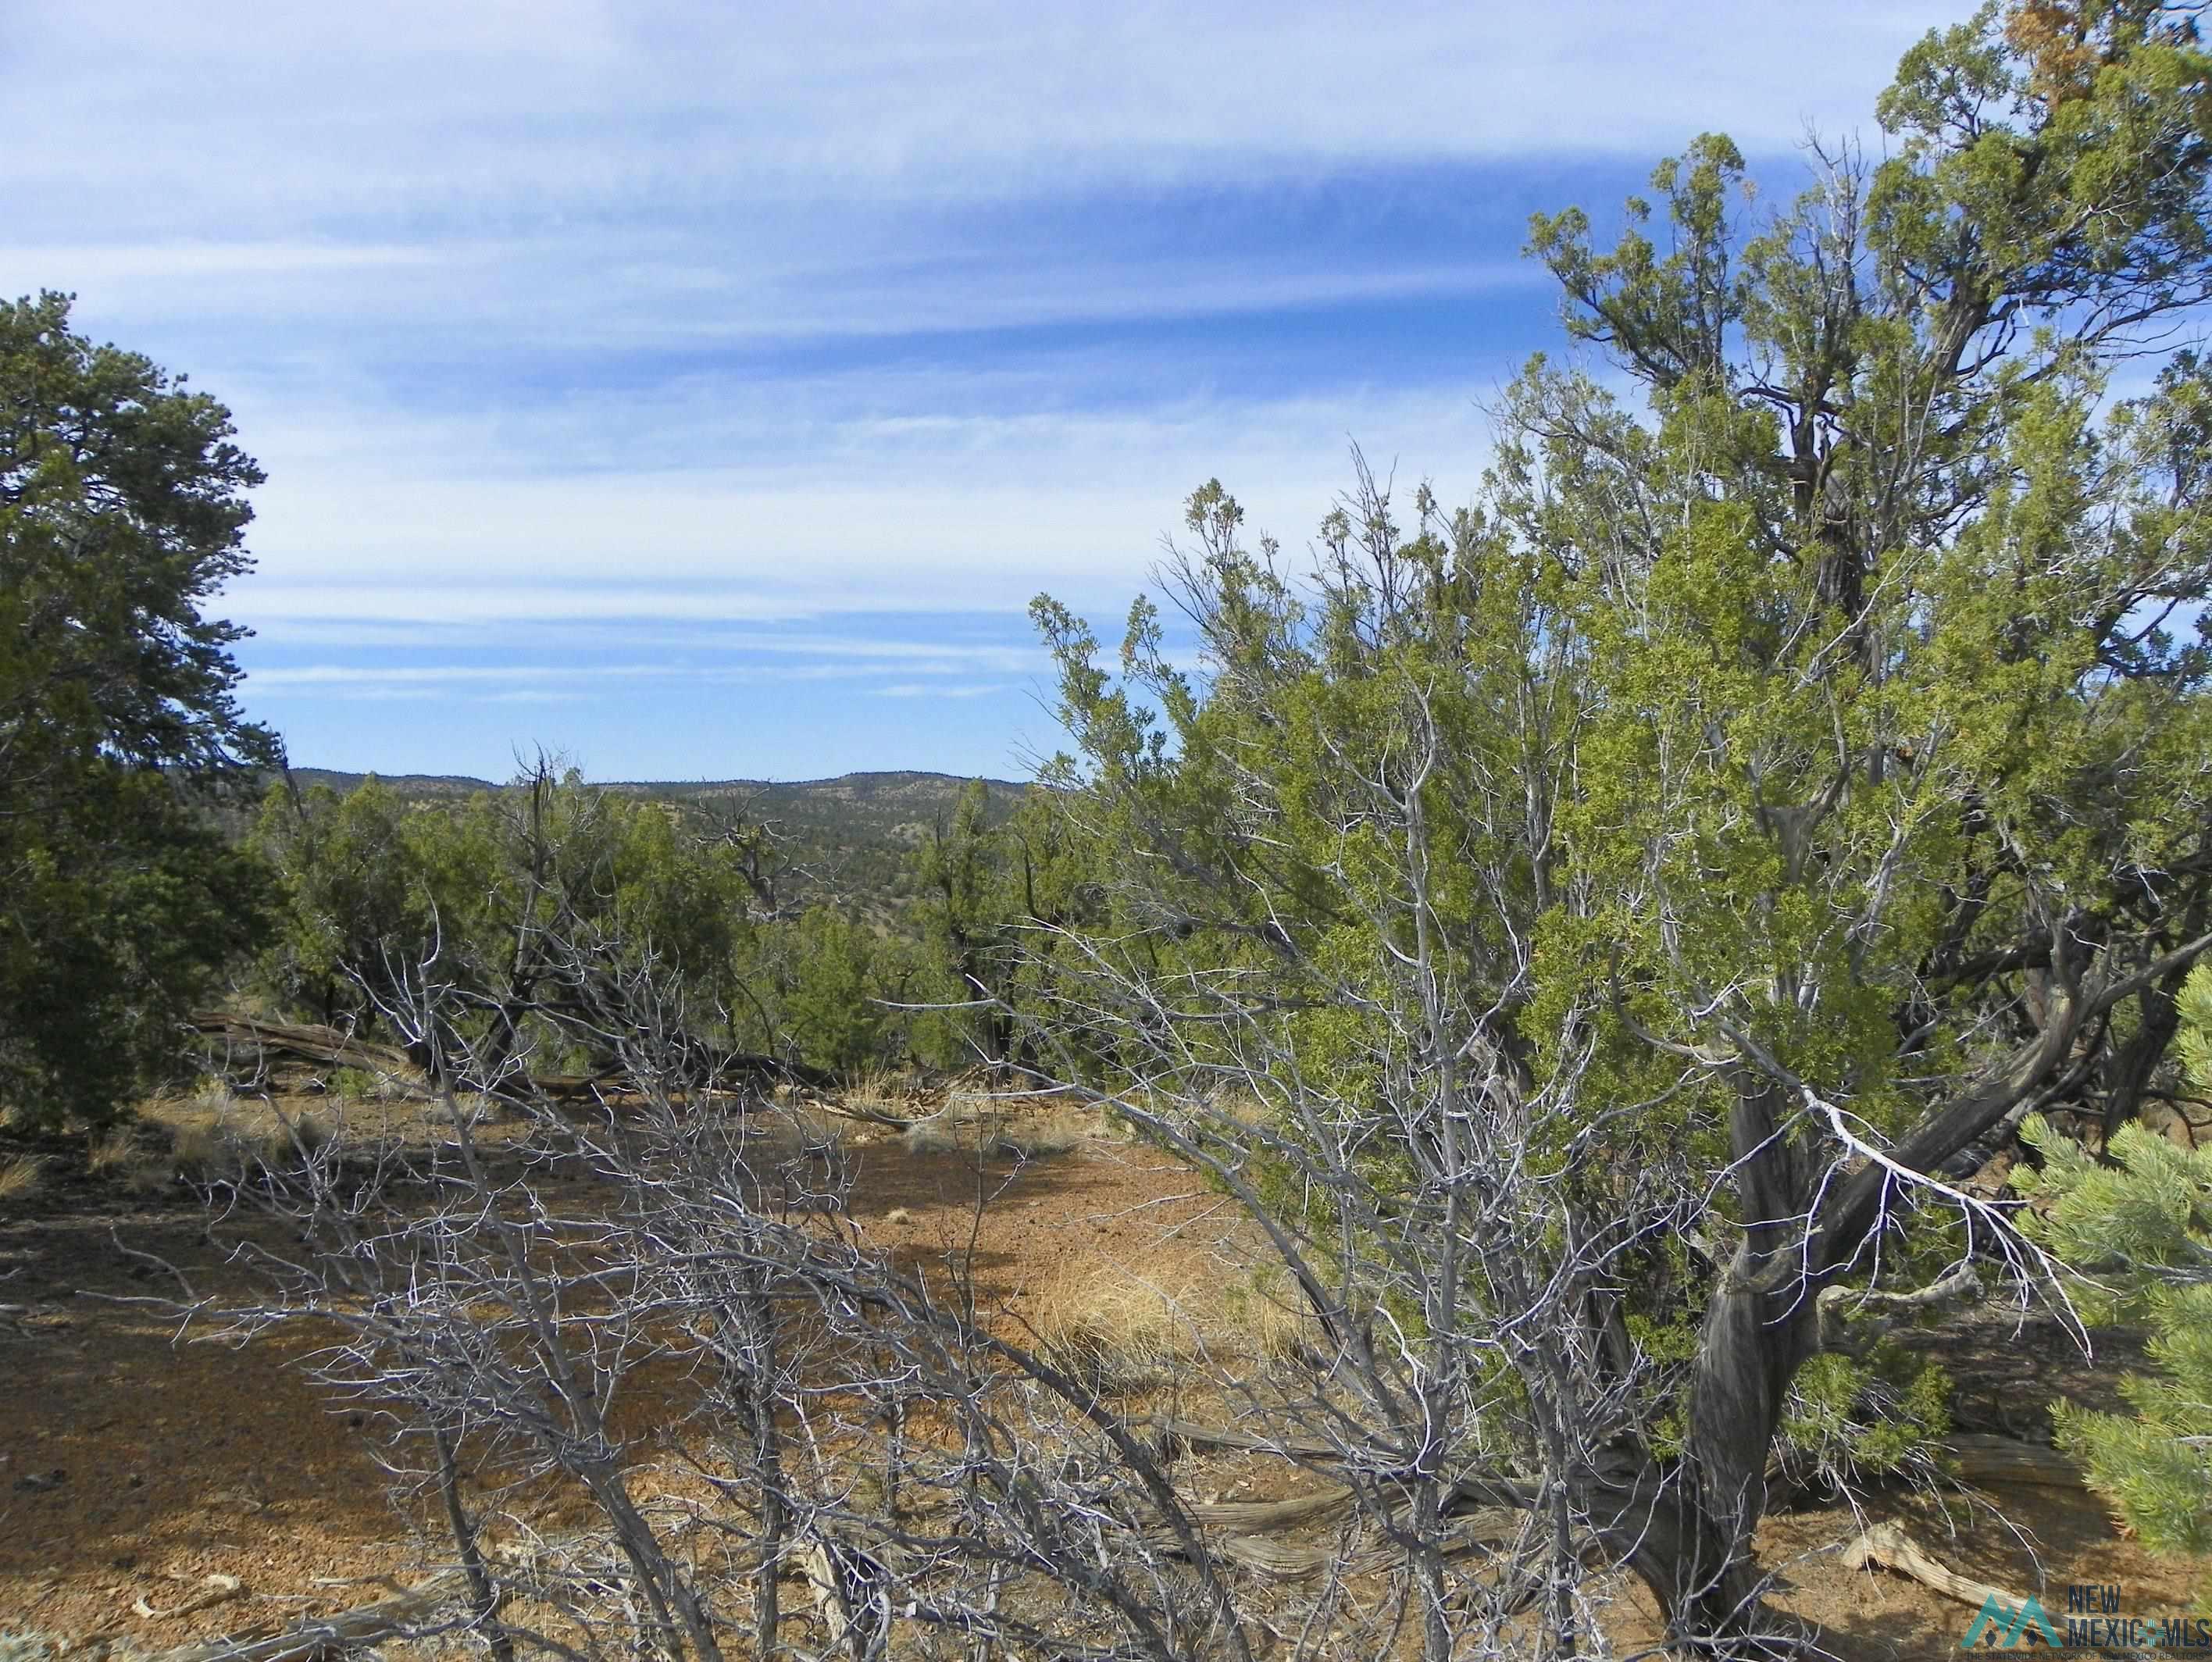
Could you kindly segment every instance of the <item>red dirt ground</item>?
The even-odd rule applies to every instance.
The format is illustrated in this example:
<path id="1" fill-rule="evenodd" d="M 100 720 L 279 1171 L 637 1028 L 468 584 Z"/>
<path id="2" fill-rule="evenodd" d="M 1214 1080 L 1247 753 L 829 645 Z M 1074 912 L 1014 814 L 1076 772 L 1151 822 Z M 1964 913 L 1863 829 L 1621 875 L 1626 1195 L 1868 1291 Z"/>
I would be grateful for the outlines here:
<path id="1" fill-rule="evenodd" d="M 33 1631 L 147 1650 L 376 1598 L 371 1578 L 410 1577 L 427 1559 L 404 1512 L 392 1502 L 364 1433 L 321 1402 L 296 1366 L 301 1346 L 264 1342 L 240 1350 L 184 1338 L 149 1311 L 104 1300 L 173 1290 L 121 1246 L 166 1258 L 205 1289 L 228 1276 L 195 1201 L 180 1186 L 137 1197 L 69 1180 L 0 1210 L 0 1297 L 16 1314 L 0 1313 L 0 1633 Z M 919 1257 L 972 1250 L 983 1297 L 1018 1310 L 1030 1290 L 1086 1264 L 1164 1265 L 1185 1253 L 1197 1275 L 1227 1217 L 1218 1198 L 1155 1153 L 1102 1138 L 1014 1170 L 958 1154 L 914 1155 L 889 1137 L 855 1139 L 863 1169 L 853 1218 L 867 1239 Z M 2087 1495 L 2039 1489 L 1997 1496 L 2015 1524 L 2032 1528 L 2039 1556 L 1983 1507 L 1953 1507 L 1956 1533 L 1926 1509 L 1903 1513 L 1918 1539 L 1955 1571 L 2043 1597 L 2062 1616 L 2067 1582 L 2120 1583 L 2130 1612 L 2185 1608 L 2190 1578 L 2121 1540 Z M 1954 1655 L 1972 1611 L 1898 1576 L 1846 1571 L 1830 1550 L 1857 1527 L 1847 1513 L 1820 1509 L 1770 1519 L 1759 1538 L 1763 1562 L 1786 1566 L 1780 1604 L 1821 1626 L 1828 1648 L 1844 1660 Z M 1247 1495 L 1285 1492 L 1300 1483 L 1234 1459 L 1206 1463 L 1203 1484 Z M 246 1592 L 197 1615 L 147 1620 L 132 1604 L 172 1609 L 210 1572 L 240 1577 Z M 1626 1588 L 1613 1633 L 1625 1645 L 1649 1634 L 1638 1592 Z"/>

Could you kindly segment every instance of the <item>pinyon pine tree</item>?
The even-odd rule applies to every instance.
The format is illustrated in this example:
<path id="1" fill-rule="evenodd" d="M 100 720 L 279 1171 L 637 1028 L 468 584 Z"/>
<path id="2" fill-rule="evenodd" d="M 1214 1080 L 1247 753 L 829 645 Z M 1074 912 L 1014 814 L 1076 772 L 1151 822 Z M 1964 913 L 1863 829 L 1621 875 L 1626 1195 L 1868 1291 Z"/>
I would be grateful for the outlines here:
<path id="1" fill-rule="evenodd" d="M 34 1119 L 108 1117 L 161 1073 L 178 1052 L 180 1020 L 265 927 L 267 877 L 259 863 L 221 834 L 206 811 L 227 784 L 276 760 L 275 735 L 245 719 L 234 695 L 241 674 L 230 649 L 247 631 L 208 613 L 223 586 L 251 568 L 243 539 L 260 470 L 234 442 L 228 410 L 136 354 L 94 343 L 70 330 L 69 297 L 50 293 L 0 306 L 0 1102 Z"/>
<path id="2" fill-rule="evenodd" d="M 2106 1165 L 2038 1119 L 2023 1128 L 2044 1163 L 2015 1174 L 2014 1186 L 2045 1204 L 2027 1216 L 2023 1227 L 2063 1259 L 2094 1278 L 2085 1300 L 2092 1314 L 2141 1316 L 2153 1330 L 2148 1352 L 2158 1371 L 2129 1378 L 2122 1386 L 2134 1416 L 2094 1412 L 2062 1403 L 2056 1411 L 2060 1446 L 2084 1463 L 2091 1483 L 2142 1539 L 2156 1550 L 2212 1556 L 2212 1148 L 2188 1149 L 2132 1123 L 2115 1132 Z M 2177 1048 L 2188 1088 L 2199 1099 L 2212 1099 L 2212 967 L 2198 967 L 2185 986 Z"/>

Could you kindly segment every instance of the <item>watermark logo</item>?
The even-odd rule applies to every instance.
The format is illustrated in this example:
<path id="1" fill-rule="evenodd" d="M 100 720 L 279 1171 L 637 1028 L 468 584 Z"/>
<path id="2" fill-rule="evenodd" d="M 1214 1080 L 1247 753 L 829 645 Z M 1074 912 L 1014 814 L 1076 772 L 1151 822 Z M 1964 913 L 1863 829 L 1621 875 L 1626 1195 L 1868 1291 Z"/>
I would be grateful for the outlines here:
<path id="1" fill-rule="evenodd" d="M 2212 1617 L 2174 1613 L 2126 1614 L 2120 1586 L 2081 1583 L 2066 1587 L 2063 1633 L 2051 1610 L 2032 1595 L 2016 1602 L 1994 1592 L 1987 1594 L 1958 1646 L 1961 1649 L 2006 1650 L 2046 1648 L 2099 1656 L 2112 1662 L 2126 1658 L 2152 1659 L 2182 1654 L 2212 1653 Z"/>
<path id="2" fill-rule="evenodd" d="M 2055 1649 L 2062 1647 L 2061 1636 L 2036 1598 L 2030 1596 L 2016 1606 L 1992 1594 L 1986 1597 L 1960 1645 L 1960 1648 L 1984 1647 L 2009 1650 L 2022 1643 L 2031 1631 L 2038 1635 L 2045 1645 Z"/>

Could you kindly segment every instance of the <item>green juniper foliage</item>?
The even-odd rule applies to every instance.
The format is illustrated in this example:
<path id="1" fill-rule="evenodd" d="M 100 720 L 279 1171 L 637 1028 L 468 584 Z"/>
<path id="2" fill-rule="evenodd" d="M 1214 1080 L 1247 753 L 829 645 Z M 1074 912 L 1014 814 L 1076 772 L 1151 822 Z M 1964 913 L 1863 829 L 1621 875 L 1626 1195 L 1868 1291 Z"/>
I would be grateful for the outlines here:
<path id="1" fill-rule="evenodd" d="M 325 1021 L 347 1021 L 369 1034 L 407 1002 L 409 985 L 427 974 L 466 991 L 488 1034 L 543 1000 L 562 998 L 562 965 L 549 955 L 552 941 L 617 943 L 632 962 L 649 954 L 682 987 L 697 1030 L 757 1043 L 763 1034 L 742 986 L 753 943 L 741 851 L 685 823 L 670 804 L 604 791 L 544 763 L 507 787 L 456 801 L 410 802 L 373 778 L 343 797 L 325 786 L 296 793 L 283 781 L 270 786 L 252 842 L 282 878 L 284 907 L 263 974 L 279 1000 Z"/>
<path id="2" fill-rule="evenodd" d="M 1815 152 L 1812 187 L 1772 210 L 1757 205 L 1735 147 L 1709 135 L 1659 168 L 1609 250 L 1578 209 L 1535 221 L 1530 248 L 1556 277 L 1577 358 L 1534 360 L 1504 396 L 1497 458 L 1473 505 L 1456 512 L 1359 475 L 1304 560 L 1245 531 L 1243 508 L 1216 482 L 1196 492 L 1168 584 L 1188 642 L 1140 601 L 1115 672 L 1085 624 L 1048 598 L 1036 604 L 1077 748 L 1054 776 L 1066 811 L 1109 858 L 1103 921 L 1079 930 L 1089 983 L 1055 1007 L 1062 1030 L 1130 1034 L 1140 1093 L 1315 1253 L 1360 1229 L 1353 1260 L 1437 1414 L 1460 1402 L 1470 1447 L 1503 1433 L 1604 1514 L 1685 1636 L 1733 1647 L 1757 1602 L 1746 1553 L 1787 1405 L 1840 1428 L 1880 1372 L 1828 1361 L 1823 1295 L 1932 1283 L 1952 1250 L 1993 1240 L 1909 1178 L 1969 1173 L 2032 1101 L 2065 1104 L 2118 1126 L 2145 1101 L 2175 1030 L 2180 985 L 2212 935 L 2210 374 L 2179 351 L 2136 397 L 2118 396 L 2112 367 L 2212 293 L 2212 69 L 2190 9 L 2112 0 L 1985 10 L 1913 49 L 1880 106 L 1887 155 Z M 1453 1338 L 1528 1319 L 1523 1286 L 1550 1287 L 1618 1236 L 1559 1342 L 1577 1360 L 1528 1370 L 1511 1410 Z M 1494 1245 L 1456 1238 L 1473 1193 L 1541 1205 Z M 1239 1079 L 1275 1116 L 1258 1132 L 1182 1108 Z M 1626 1416 L 1603 1451 L 1571 1458 L 1557 1429 Z M 1492 1124 L 1511 1150 L 1503 1174 L 1462 1168 Z M 1917 1414 L 1933 1387 L 1889 1380 L 1891 1410 Z"/>
<path id="3" fill-rule="evenodd" d="M 222 586 L 250 568 L 243 539 L 260 470 L 234 443 L 228 411 L 136 354 L 95 344 L 70 331 L 68 296 L 0 302 L 0 1100 L 34 1119 L 107 1119 L 172 1065 L 183 1016 L 263 932 L 267 877 L 259 863 L 221 834 L 214 812 L 229 780 L 276 759 L 274 736 L 244 719 L 233 695 L 240 673 L 229 649 L 246 632 L 204 613 Z"/>
<path id="4" fill-rule="evenodd" d="M 965 788 L 945 822 L 905 849 L 901 883 L 791 909 L 766 903 L 757 826 L 737 823 L 726 808 L 593 786 L 574 774 L 538 769 L 500 789 L 410 795 L 372 776 L 343 794 L 326 785 L 270 786 L 250 844 L 279 876 L 283 898 L 274 940 L 260 961 L 264 988 L 281 1005 L 318 1021 L 349 1022 L 372 1034 L 425 965 L 479 999 L 487 1025 L 555 986 L 551 964 L 538 961 L 545 928 L 625 945 L 677 974 L 696 1032 L 722 1044 L 846 1073 L 912 1062 L 952 1067 L 1002 1059 L 993 1010 L 1028 1006 L 1038 973 L 1012 946 L 1019 933 L 1074 913 L 1089 877 L 1086 858 L 1038 802 L 997 812 L 981 780 Z M 891 858 L 876 849 L 871 870 Z"/>

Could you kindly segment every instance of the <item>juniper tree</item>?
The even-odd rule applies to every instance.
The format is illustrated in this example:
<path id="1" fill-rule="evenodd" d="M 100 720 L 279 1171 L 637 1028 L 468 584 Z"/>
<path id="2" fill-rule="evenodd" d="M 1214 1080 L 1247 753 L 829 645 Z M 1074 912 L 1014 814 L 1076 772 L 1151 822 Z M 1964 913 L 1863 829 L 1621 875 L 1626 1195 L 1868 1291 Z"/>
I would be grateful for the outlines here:
<path id="1" fill-rule="evenodd" d="M 1328 1378 L 1307 1404 L 1348 1459 L 1417 1480 L 1412 1519 L 1378 1489 L 1375 1508 L 1415 1542 L 1432 1656 L 1455 1642 L 1448 1524 L 1455 1506 L 1518 1498 L 1544 1520 L 1535 1574 L 1558 1649 L 1579 1644 L 1582 1563 L 1623 1564 L 1650 1583 L 1685 1645 L 1736 1655 L 1764 1645 L 1753 1537 L 1789 1392 L 1854 1302 L 1911 1298 L 2002 1249 L 2005 1237 L 1954 1183 L 2031 1112 L 2061 1102 L 2125 1124 L 2171 1046 L 2182 980 L 2212 941 L 2212 737 L 2206 701 L 2208 376 L 2185 353 L 2130 390 L 2112 374 L 2207 293 L 2212 73 L 2189 8 L 2094 3 L 1994 9 L 1914 48 L 1879 108 L 1893 153 L 1877 166 L 1816 150 L 1814 186 L 1776 215 L 1754 217 L 1735 148 L 1711 136 L 1662 167 L 1609 252 L 1576 211 L 1536 221 L 1531 245 L 1561 282 L 1571 335 L 1611 361 L 1632 397 L 1575 363 L 1533 362 L 1499 409 L 1498 457 L 1474 506 L 1456 514 L 1363 476 L 1302 563 L 1243 533 L 1242 509 L 1216 484 L 1197 494 L 1170 579 L 1200 670 L 1140 603 L 1115 678 L 1077 619 L 1040 602 L 1078 751 L 1058 780 L 1117 875 L 1111 925 L 1058 933 L 1090 973 L 1056 1007 L 1057 1028 L 1115 1036 L 1133 1064 L 1109 1095 L 1245 1202 L 1325 1330 Z"/>

